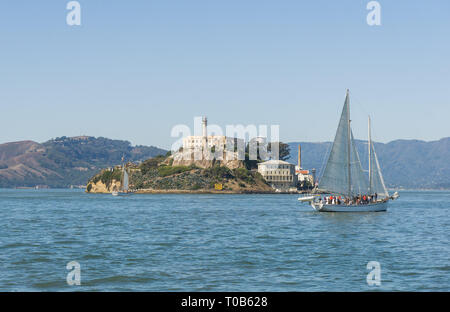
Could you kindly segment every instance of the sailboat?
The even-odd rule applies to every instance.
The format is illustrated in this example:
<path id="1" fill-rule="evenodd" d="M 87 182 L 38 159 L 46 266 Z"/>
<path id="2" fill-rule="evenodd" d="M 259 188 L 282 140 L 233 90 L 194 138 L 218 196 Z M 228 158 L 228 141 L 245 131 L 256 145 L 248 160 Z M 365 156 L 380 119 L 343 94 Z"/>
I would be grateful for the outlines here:
<path id="1" fill-rule="evenodd" d="M 129 176 L 124 164 L 123 163 L 122 169 L 123 167 L 122 179 L 122 183 L 121 187 L 119 191 L 115 190 L 110 193 L 114 196 L 121 196 L 130 195 L 131 193 L 129 190 Z"/>
<path id="2" fill-rule="evenodd" d="M 390 197 L 385 185 L 373 143 L 371 139 L 371 133 L 370 116 L 368 122 L 369 133 L 368 135 L 369 177 L 368 181 L 364 173 L 356 147 L 350 123 L 350 105 L 349 90 L 347 90 L 346 97 L 340 120 L 332 147 L 323 175 L 319 182 L 317 189 L 319 193 L 331 194 L 323 199 L 318 195 L 311 195 L 298 198 L 300 202 L 308 202 L 316 211 L 335 212 L 365 212 L 386 211 L 388 206 L 389 200 L 393 200 L 399 197 L 397 191 Z"/>

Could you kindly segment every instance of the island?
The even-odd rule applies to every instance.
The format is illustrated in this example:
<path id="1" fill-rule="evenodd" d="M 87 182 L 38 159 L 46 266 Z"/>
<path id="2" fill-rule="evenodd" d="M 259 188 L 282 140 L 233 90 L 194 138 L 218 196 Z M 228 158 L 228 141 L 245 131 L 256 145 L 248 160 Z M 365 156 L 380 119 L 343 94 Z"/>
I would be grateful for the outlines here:
<path id="1" fill-rule="evenodd" d="M 158 156 L 147 160 L 139 164 L 129 163 L 102 170 L 87 182 L 86 193 L 108 193 L 121 188 L 124 168 L 129 174 L 129 189 L 135 193 L 226 193 L 230 194 L 257 193 L 277 193 L 256 170 L 247 169 L 245 161 L 235 160 L 230 161 L 218 160 L 187 160 L 178 158 L 169 152 L 164 156 Z"/>

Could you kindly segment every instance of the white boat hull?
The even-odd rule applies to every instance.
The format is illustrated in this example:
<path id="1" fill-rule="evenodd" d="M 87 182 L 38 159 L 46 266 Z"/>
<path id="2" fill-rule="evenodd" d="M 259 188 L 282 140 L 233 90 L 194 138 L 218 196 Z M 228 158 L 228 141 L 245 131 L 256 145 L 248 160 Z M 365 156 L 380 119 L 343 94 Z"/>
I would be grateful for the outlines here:
<path id="1" fill-rule="evenodd" d="M 378 212 L 387 211 L 388 202 L 384 202 L 374 203 L 362 205 L 325 205 L 319 203 L 311 202 L 312 207 L 316 210 L 322 212 Z"/>
<path id="2" fill-rule="evenodd" d="M 121 192 L 113 191 L 111 194 L 114 196 L 128 196 L 132 194 L 132 192 Z"/>

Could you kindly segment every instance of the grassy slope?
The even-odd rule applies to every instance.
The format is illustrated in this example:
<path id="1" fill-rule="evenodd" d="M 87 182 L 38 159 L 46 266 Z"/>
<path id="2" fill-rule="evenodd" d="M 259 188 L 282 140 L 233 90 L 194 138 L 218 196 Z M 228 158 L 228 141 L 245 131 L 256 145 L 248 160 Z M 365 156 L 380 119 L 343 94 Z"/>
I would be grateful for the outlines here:
<path id="1" fill-rule="evenodd" d="M 165 158 L 162 156 L 147 160 L 138 167 L 130 167 L 130 187 L 139 190 L 168 191 L 214 191 L 215 184 L 219 183 L 223 185 L 223 192 L 273 192 L 272 188 L 267 184 L 259 173 L 242 168 L 231 170 L 226 167 L 218 166 L 206 169 L 198 168 L 194 166 L 172 166 L 168 164 L 164 164 Z M 102 171 L 91 179 L 90 182 L 94 183 L 101 180 L 105 184 L 110 184 L 114 175 L 106 171 Z"/>

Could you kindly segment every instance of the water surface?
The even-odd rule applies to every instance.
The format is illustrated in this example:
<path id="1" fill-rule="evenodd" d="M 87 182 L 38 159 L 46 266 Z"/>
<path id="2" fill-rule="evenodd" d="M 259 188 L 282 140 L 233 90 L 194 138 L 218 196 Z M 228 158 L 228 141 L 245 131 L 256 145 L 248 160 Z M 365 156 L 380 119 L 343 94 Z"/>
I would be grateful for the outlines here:
<path id="1" fill-rule="evenodd" d="M 450 291 L 450 258 L 449 235 L 450 192 L 400 192 L 401 198 L 391 204 L 387 212 L 371 213 L 315 213 L 309 206 L 299 203 L 295 195 L 137 195 L 127 197 L 87 194 L 78 190 L 2 190 L 0 192 L 0 291 L 67 291 L 78 290 L 101 291 L 368 291 L 372 290 L 393 291 Z M 81 286 L 68 286 L 66 282 L 66 263 L 77 260 L 81 266 Z M 378 261 L 381 266 L 381 286 L 368 286 L 366 280 L 368 261 Z"/>

